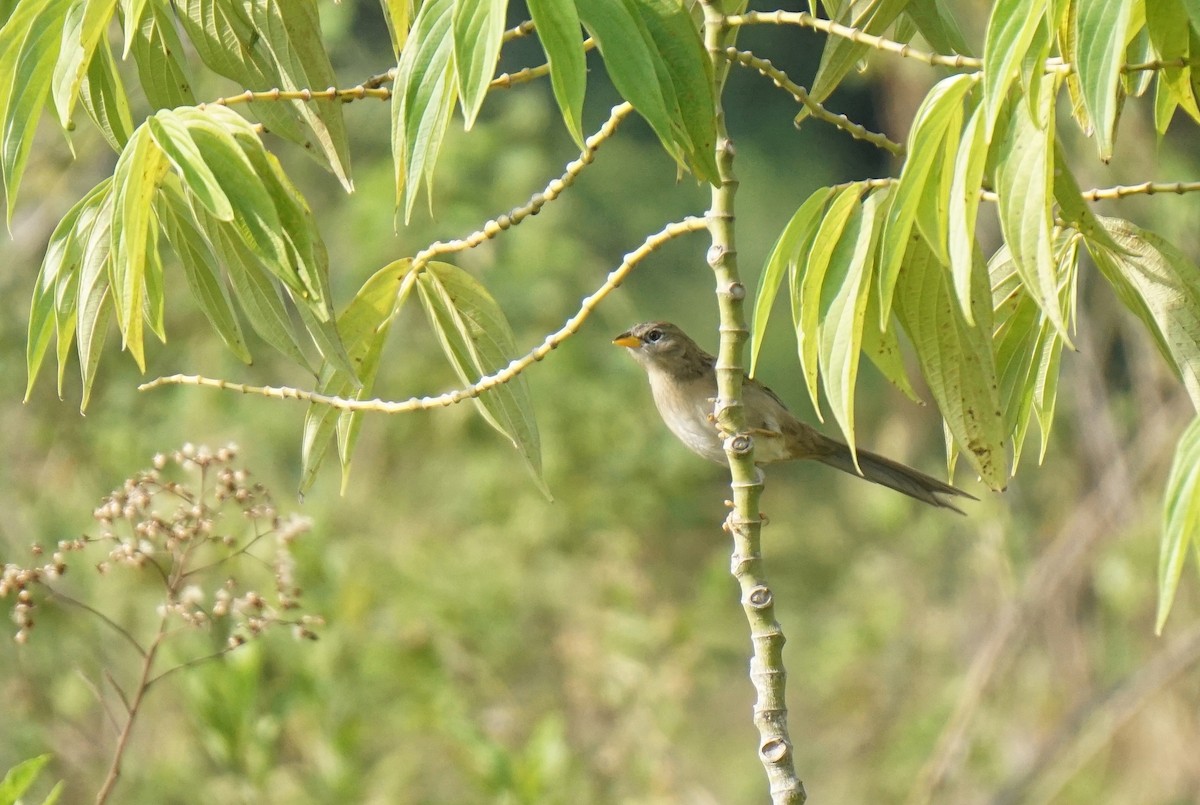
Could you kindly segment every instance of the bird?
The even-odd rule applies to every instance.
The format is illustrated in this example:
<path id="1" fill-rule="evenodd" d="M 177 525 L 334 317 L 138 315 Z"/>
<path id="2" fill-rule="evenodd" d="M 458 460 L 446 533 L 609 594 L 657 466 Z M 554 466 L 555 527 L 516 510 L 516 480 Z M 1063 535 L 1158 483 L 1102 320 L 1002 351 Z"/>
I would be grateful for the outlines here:
<path id="1" fill-rule="evenodd" d="M 625 348 L 647 372 L 655 404 L 666 425 L 683 444 L 702 457 L 724 465 L 727 461 L 723 436 L 716 424 L 713 409 L 718 394 L 715 359 L 675 325 L 662 320 L 638 324 L 614 338 L 612 344 Z M 781 461 L 812 459 L 896 491 L 933 506 L 965 513 L 952 502 L 955 497 L 976 500 L 975 496 L 903 464 L 865 450 L 857 450 L 857 467 L 849 446 L 827 436 L 799 420 L 770 388 L 747 376 L 741 385 L 747 430 L 754 440 L 754 462 L 759 466 Z"/>

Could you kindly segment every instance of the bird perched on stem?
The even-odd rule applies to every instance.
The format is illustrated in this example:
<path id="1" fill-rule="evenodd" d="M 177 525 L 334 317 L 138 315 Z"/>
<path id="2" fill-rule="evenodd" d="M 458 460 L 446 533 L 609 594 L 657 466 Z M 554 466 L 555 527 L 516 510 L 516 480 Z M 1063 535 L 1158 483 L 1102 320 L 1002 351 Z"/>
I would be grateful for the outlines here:
<path id="1" fill-rule="evenodd" d="M 707 459 L 723 464 L 727 462 L 723 437 L 716 425 L 713 410 L 718 393 L 714 359 L 675 325 L 667 322 L 648 322 L 637 325 L 613 339 L 613 344 L 627 348 L 648 374 L 654 400 L 666 425 L 689 449 Z M 754 461 L 759 465 L 788 460 L 813 459 L 933 505 L 964 513 L 949 501 L 955 497 L 977 500 L 974 496 L 902 464 L 864 450 L 857 450 L 857 467 L 849 446 L 822 434 L 796 418 L 773 391 L 751 378 L 744 378 L 742 389 L 747 430 L 754 440 Z"/>

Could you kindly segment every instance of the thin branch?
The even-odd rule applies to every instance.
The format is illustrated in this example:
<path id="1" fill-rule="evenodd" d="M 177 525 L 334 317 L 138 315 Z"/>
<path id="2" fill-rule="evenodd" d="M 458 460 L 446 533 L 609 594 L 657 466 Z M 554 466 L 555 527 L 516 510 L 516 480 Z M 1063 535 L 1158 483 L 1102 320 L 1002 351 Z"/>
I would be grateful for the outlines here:
<path id="1" fill-rule="evenodd" d="M 816 17 L 807 12 L 776 12 L 753 12 L 725 17 L 725 24 L 732 26 L 763 24 L 787 24 L 810 28 L 847 39 L 852 42 L 866 45 L 879 50 L 894 53 L 905 58 L 911 58 L 930 65 L 976 70 L 983 69 L 982 59 L 956 54 L 939 54 L 921 50 L 906 44 L 868 33 L 860 29 Z"/>
<path id="2" fill-rule="evenodd" d="M 844 114 L 835 114 L 826 109 L 822 104 L 811 98 L 807 90 L 791 81 L 788 76 L 769 61 L 756 57 L 752 52 L 739 50 L 734 47 L 729 47 L 722 53 L 728 60 L 753 69 L 773 81 L 775 85 L 789 93 L 800 103 L 810 110 L 814 118 L 827 122 L 844 131 L 854 138 L 868 142 L 895 155 L 903 155 L 906 149 L 903 145 L 892 141 L 883 134 L 870 131 L 860 124 L 853 122 Z"/>
<path id="3" fill-rule="evenodd" d="M 726 24 L 732 26 L 767 24 L 787 24 L 810 28 L 860 44 L 932 65 L 965 70 L 980 70 L 984 67 L 982 59 L 958 54 L 942 54 L 914 48 L 908 44 L 871 34 L 861 29 L 814 16 L 807 12 L 787 12 L 780 10 L 772 12 L 752 12 L 725 17 Z M 1126 73 L 1150 71 L 1189 66 L 1187 58 L 1169 60 L 1158 60 L 1122 65 L 1121 70 Z M 1058 58 L 1046 59 L 1044 69 L 1048 72 L 1071 72 L 1075 70 L 1074 66 Z"/>
<path id="4" fill-rule="evenodd" d="M 535 25 L 533 20 L 526 20 L 504 32 L 501 39 L 501 43 L 507 43 L 516 39 L 524 37 L 535 31 Z"/>
<path id="5" fill-rule="evenodd" d="M 137 687 L 131 701 L 127 704 L 128 715 L 124 726 L 119 735 L 106 777 L 95 799 L 96 805 L 104 805 L 111 795 L 120 775 L 123 757 L 128 745 L 141 705 L 148 690 L 148 684 L 157 652 L 162 643 L 166 630 L 166 617 L 165 613 L 160 619 L 158 631 L 149 648 L 144 655 Z"/>
<path id="6" fill-rule="evenodd" d="M 539 212 L 546 203 L 555 200 L 567 187 L 571 186 L 585 167 L 593 162 L 597 151 L 601 145 L 613 135 L 620 124 L 633 110 L 632 105 L 626 102 L 613 107 L 609 117 L 601 127 L 585 141 L 585 147 L 578 158 L 567 164 L 562 175 L 550 181 L 542 191 L 533 195 L 528 202 L 494 219 L 488 220 L 480 229 L 464 238 L 435 242 L 416 254 L 413 260 L 413 274 L 437 256 L 464 251 L 477 246 Z"/>
<path id="7" fill-rule="evenodd" d="M 115 734 L 120 732 L 120 725 L 116 717 L 99 688 L 87 675 L 77 668 L 76 672 L 78 676 L 89 689 L 104 712 Z"/>
<path id="8" fill-rule="evenodd" d="M 243 643 L 237 643 L 228 645 L 210 654 L 193 658 L 167 669 L 146 681 L 145 685 L 147 689 L 154 685 L 161 680 L 178 671 L 220 658 L 245 644 Z"/>
<path id="9" fill-rule="evenodd" d="M 531 81 L 549 74 L 551 66 L 547 63 L 533 67 L 528 67 L 511 74 L 503 72 L 489 83 L 489 89 L 508 89 L 515 85 Z M 588 37 L 583 43 L 584 52 L 592 51 L 596 46 L 595 39 Z"/>
<path id="10" fill-rule="evenodd" d="M 51 597 L 82 609 L 94 615 L 119 634 L 135 648 L 140 656 L 144 657 L 147 652 L 130 632 L 104 613 L 88 604 L 59 591 L 43 583 Z"/>
<path id="11" fill-rule="evenodd" d="M 690 217 L 680 222 L 670 224 L 659 232 L 647 238 L 640 247 L 626 255 L 620 266 L 610 273 L 601 287 L 583 300 L 579 309 L 559 330 L 546 337 L 540 345 L 522 357 L 514 360 L 497 373 L 483 377 L 472 385 L 432 397 L 415 397 L 404 401 L 362 400 L 332 396 L 288 387 L 253 386 L 200 376 L 180 374 L 158 378 L 138 387 L 141 392 L 168 385 L 193 385 L 281 399 L 293 399 L 325 405 L 341 410 L 398 413 L 444 407 L 479 396 L 490 389 L 511 381 L 534 363 L 542 360 L 553 350 L 578 331 L 596 306 L 610 293 L 615 290 L 641 261 L 668 241 L 683 234 L 705 229 L 707 225 L 704 218 Z"/>

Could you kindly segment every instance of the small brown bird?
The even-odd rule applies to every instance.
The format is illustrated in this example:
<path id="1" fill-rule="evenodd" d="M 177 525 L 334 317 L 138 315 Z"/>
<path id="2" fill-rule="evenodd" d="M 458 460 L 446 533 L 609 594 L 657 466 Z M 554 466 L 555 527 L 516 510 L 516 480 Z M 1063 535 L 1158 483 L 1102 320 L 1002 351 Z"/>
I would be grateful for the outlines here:
<path id="1" fill-rule="evenodd" d="M 723 465 L 727 460 L 721 435 L 714 422 L 713 410 L 718 391 L 714 359 L 676 326 L 667 322 L 648 322 L 637 325 L 616 337 L 612 343 L 629 349 L 631 354 L 647 371 L 655 403 L 667 427 L 693 452 Z M 799 421 L 771 389 L 747 377 L 742 384 L 747 427 L 754 438 L 754 458 L 757 465 L 796 459 L 814 459 L 851 474 L 895 490 L 926 503 L 964 513 L 945 498 L 961 497 L 976 500 L 972 495 L 904 465 L 864 450 L 857 450 L 859 473 L 848 446 Z"/>

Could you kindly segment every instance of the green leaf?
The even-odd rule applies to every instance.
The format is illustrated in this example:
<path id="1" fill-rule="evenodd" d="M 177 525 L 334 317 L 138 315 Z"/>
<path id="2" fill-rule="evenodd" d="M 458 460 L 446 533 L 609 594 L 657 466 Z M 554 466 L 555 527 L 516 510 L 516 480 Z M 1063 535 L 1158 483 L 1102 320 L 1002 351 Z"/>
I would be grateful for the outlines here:
<path id="1" fill-rule="evenodd" d="M 919 195 L 916 210 L 915 223 L 941 263 L 949 266 L 948 238 L 951 194 L 956 158 L 962 136 L 964 111 L 961 103 L 949 107 L 942 140 L 937 147 L 938 153 L 931 162 L 925 191 Z"/>
<path id="2" fill-rule="evenodd" d="M 205 316 L 224 343 L 245 363 L 250 364 L 252 357 L 247 345 L 228 291 L 219 271 L 217 258 L 209 241 L 200 230 L 180 189 L 169 183 L 156 201 L 157 214 L 167 236 L 179 259 L 190 291 Z"/>
<path id="3" fill-rule="evenodd" d="M 25 402 L 29 400 L 38 373 L 52 336 L 57 334 L 59 365 L 58 391 L 62 394 L 66 354 L 73 342 L 79 291 L 79 275 L 93 226 L 101 206 L 110 202 L 111 179 L 104 179 L 69 210 L 56 227 L 50 238 L 34 288 L 29 319 L 27 343 L 27 384 Z"/>
<path id="4" fill-rule="evenodd" d="M 858 65 L 871 48 L 867 45 L 856 43 L 843 36 L 827 36 L 820 63 L 809 92 L 810 97 L 819 102 L 826 100 L 839 85 L 852 68 Z M 847 3 L 836 13 L 830 11 L 830 18 L 873 35 L 882 35 L 908 4 L 910 0 L 869 0 L 863 3 Z M 805 106 L 796 116 L 795 121 L 798 125 L 811 113 Z"/>
<path id="5" fill-rule="evenodd" d="M 408 293 L 400 294 L 402 286 L 410 290 L 412 283 L 404 283 L 411 270 L 411 257 L 394 262 L 376 272 L 361 288 L 336 321 L 350 359 L 357 371 L 358 380 L 327 361 L 321 367 L 317 391 L 326 395 L 366 399 L 372 393 L 383 345 L 395 316 Z M 319 404 L 311 404 L 306 414 L 302 447 L 302 477 L 299 492 L 303 495 L 311 488 L 336 427 L 339 437 L 344 493 L 349 474 L 352 455 L 362 417 L 361 413 L 343 411 Z"/>
<path id="6" fill-rule="evenodd" d="M 1089 117 L 1093 121 L 1101 161 L 1108 162 L 1112 156 L 1114 131 L 1120 102 L 1119 91 L 1132 7 L 1132 0 L 1078 0 L 1078 60 L 1076 64 Z"/>
<path id="7" fill-rule="evenodd" d="M 1008 475 L 1004 441 L 1005 429 L 1001 409 L 991 335 L 991 307 L 983 271 L 972 274 L 981 287 L 972 289 L 975 326 L 967 323 L 949 285 L 949 277 L 920 236 L 913 238 L 896 287 L 895 300 L 897 314 L 912 342 L 928 386 L 956 443 L 988 486 L 996 491 L 1004 488 Z"/>
<path id="8" fill-rule="evenodd" d="M 854 394 L 857 380 L 866 311 L 871 292 L 872 263 L 882 222 L 879 211 L 889 195 L 887 188 L 871 195 L 851 215 L 831 259 L 821 289 L 821 315 L 819 359 L 827 402 L 846 439 L 856 463 L 854 416 Z"/>
<path id="9" fill-rule="evenodd" d="M 676 0 L 638 0 L 626 3 L 637 11 L 667 74 L 669 86 L 664 81 L 663 96 L 668 101 L 677 143 L 686 151 L 691 170 L 700 179 L 717 186 L 719 179 L 715 154 L 716 132 L 715 106 L 713 96 L 713 68 L 696 25 L 685 6 Z"/>
<path id="10" fill-rule="evenodd" d="M 1061 12 L 1057 21 L 1058 43 L 1061 57 L 1068 63 L 1076 64 L 1079 58 L 1077 25 L 1078 13 L 1078 2 L 1064 2 L 1060 1 Z M 1071 103 L 1073 117 L 1084 134 L 1090 137 L 1093 131 L 1092 121 L 1089 116 L 1078 71 L 1072 70 L 1066 75 L 1066 83 Z"/>
<path id="11" fill-rule="evenodd" d="M 831 188 L 820 188 L 808 197 L 792 217 L 781 233 L 763 269 L 756 294 L 751 327 L 750 366 L 749 374 L 753 378 L 762 345 L 769 316 L 787 267 L 794 264 L 809 251 L 818 226 L 820 216 L 831 193 Z"/>
<path id="12" fill-rule="evenodd" d="M 80 99 L 87 113 L 100 130 L 106 140 L 119 154 L 132 136 L 133 124 L 128 101 L 125 90 L 107 42 L 101 42 L 95 51 L 82 86 Z"/>
<path id="13" fill-rule="evenodd" d="M 76 342 L 82 382 L 81 412 L 86 410 L 102 353 L 108 324 L 114 308 L 108 302 L 110 295 L 109 281 L 112 259 L 112 221 L 114 213 L 114 193 L 110 191 L 99 196 L 94 220 L 88 238 L 80 270 L 76 327 Z"/>
<path id="14" fill-rule="evenodd" d="M 835 250 L 849 221 L 861 214 L 858 202 L 865 189 L 865 183 L 857 182 L 842 188 L 830 201 L 829 208 L 818 227 L 807 255 L 797 266 L 797 272 L 792 281 L 792 298 L 793 310 L 798 312 L 799 323 L 796 331 L 800 361 L 806 385 L 816 413 L 821 418 L 818 391 L 819 352 L 820 344 L 819 331 L 821 311 L 822 287 Z"/>
<path id="15" fill-rule="evenodd" d="M 113 178 L 112 259 L 110 270 L 118 328 L 122 334 L 124 348 L 128 349 L 141 370 L 145 370 L 143 339 L 143 305 L 146 288 L 147 254 L 156 244 L 152 202 L 159 184 L 168 167 L 167 159 L 150 136 L 147 127 L 141 126 L 117 162 Z"/>
<path id="16" fill-rule="evenodd" d="M 412 7 L 413 0 L 381 0 L 385 19 L 393 46 L 394 57 L 398 59 L 406 42 L 411 20 Z"/>
<path id="17" fill-rule="evenodd" d="M 20 183 L 36 130 L 40 112 L 49 92 L 55 63 L 58 57 L 66 14 L 72 0 L 25 0 L 18 4 L 0 30 L 0 173 L 3 177 L 8 222 L 10 226 Z"/>
<path id="18" fill-rule="evenodd" d="M 254 30 L 250 45 L 271 85 L 286 91 L 323 90 L 337 84 L 321 32 L 316 0 L 250 0 L 243 4 Z M 309 101 L 294 100 L 283 104 L 308 130 L 324 164 L 332 171 L 347 192 L 353 192 L 350 170 L 349 146 L 342 111 L 343 103 L 335 98 Z"/>
<path id="19" fill-rule="evenodd" d="M 587 77 L 585 54 L 582 47 L 581 26 L 574 0 L 528 0 L 527 4 L 548 63 L 553 91 L 568 130 L 579 147 L 583 149 L 582 113 Z"/>
<path id="20" fill-rule="evenodd" d="M 1179 439 L 1166 486 L 1158 575 L 1158 598 L 1155 633 L 1161 635 L 1173 604 L 1184 565 L 1190 549 L 1197 544 L 1195 534 L 1200 522 L 1200 418 L 1195 418 L 1189 425 Z"/>
<path id="21" fill-rule="evenodd" d="M 1104 248 L 1116 251 L 1121 250 L 1118 245 L 1101 225 L 1083 197 L 1077 182 L 1067 166 L 1065 154 L 1060 143 L 1056 139 L 1053 169 L 1054 175 L 1053 184 L 1055 201 L 1059 204 L 1059 216 L 1087 238 L 1094 241 Z"/>
<path id="22" fill-rule="evenodd" d="M 197 144 L 193 139 L 185 118 L 171 111 L 165 111 L 150 117 L 146 121 L 149 131 L 155 142 L 168 158 L 174 171 L 179 175 L 188 192 L 196 198 L 212 216 L 221 221 L 234 221 L 233 206 L 216 176 L 209 167 Z M 228 140 L 220 138 L 218 144 L 231 151 L 237 147 L 231 136 Z"/>
<path id="23" fill-rule="evenodd" d="M 124 31 L 124 40 L 122 52 L 122 59 L 127 58 L 131 51 L 142 22 L 146 15 L 147 6 L 154 5 L 148 0 L 120 0 L 120 17 Z"/>
<path id="24" fill-rule="evenodd" d="M 955 18 L 952 7 L 944 0 L 910 0 L 905 9 L 905 13 L 913 20 L 922 36 L 936 51 L 944 53 L 955 53 L 969 56 L 974 54 Z"/>
<path id="25" fill-rule="evenodd" d="M 1100 222 L 1124 252 L 1111 252 L 1090 239 L 1085 242 L 1093 259 L 1126 307 L 1141 319 L 1174 369 L 1181 377 L 1194 405 L 1200 410 L 1200 268 L 1177 248 L 1157 235 L 1121 219 L 1098 217 Z"/>
<path id="26" fill-rule="evenodd" d="M 169 13 L 157 2 L 150 2 L 137 28 L 131 51 L 133 55 L 141 85 L 150 104 L 156 109 L 195 105 L 195 98 L 181 58 L 183 47 Z"/>
<path id="27" fill-rule="evenodd" d="M 245 88 L 323 89 L 335 83 L 320 36 L 313 0 L 178 0 L 173 4 L 179 13 L 175 14 L 203 62 L 212 70 Z M 273 133 L 300 145 L 304 151 L 331 170 L 349 190 L 349 165 L 344 146 L 344 128 L 339 101 L 294 101 L 255 104 L 251 112 Z"/>
<path id="28" fill-rule="evenodd" d="M 682 165 L 685 157 L 676 133 L 682 127 L 677 100 L 673 97 L 674 91 L 668 72 L 637 12 L 624 0 L 577 0 L 576 6 L 581 22 L 595 40 L 613 84 L 622 97 L 629 101 L 647 121 L 658 136 L 667 152 Z M 670 93 L 671 97 L 665 97 L 664 92 Z"/>
<path id="29" fill-rule="evenodd" d="M 290 182 L 275 157 L 267 152 L 248 122 L 228 109 L 211 107 L 203 111 L 189 108 L 160 112 L 155 116 L 164 124 L 173 114 L 186 126 L 201 161 L 211 176 L 200 176 L 196 192 L 209 201 L 217 212 L 224 212 L 217 191 L 228 200 L 233 216 L 230 226 L 270 272 L 301 298 L 321 321 L 329 320 L 327 299 L 321 288 L 323 267 L 316 262 L 314 244 L 319 236 L 311 222 L 304 199 Z M 161 131 L 180 148 L 174 154 L 182 166 L 189 162 L 185 140 L 170 137 L 169 127 L 164 125 Z"/>
<path id="30" fill-rule="evenodd" d="M 19 801 L 33 784 L 53 755 L 44 754 L 19 763 L 8 770 L 0 784 L 0 805 L 13 805 Z"/>
<path id="31" fill-rule="evenodd" d="M 117 0 L 82 0 L 68 12 L 66 24 L 63 29 L 63 42 L 54 76 L 54 100 L 63 128 L 69 130 L 73 128 L 72 115 L 84 79 L 101 38 L 105 34 L 117 7 Z"/>
<path id="32" fill-rule="evenodd" d="M 197 217 L 204 221 L 204 228 L 215 250 L 221 257 L 233 287 L 238 303 L 245 312 L 253 329 L 277 350 L 305 368 L 312 368 L 299 344 L 292 321 L 270 276 L 256 257 L 230 227 L 220 225 L 215 221 L 205 220 L 202 211 Z"/>
<path id="33" fill-rule="evenodd" d="M 1048 443 L 1056 397 L 1059 362 L 1063 341 L 1025 287 L 1009 250 L 1003 247 L 994 257 L 989 267 L 993 290 L 995 330 L 993 339 L 1007 433 L 1011 434 L 1013 449 L 1012 472 L 1016 473 L 1030 422 L 1036 417 L 1041 435 L 1041 461 Z M 1060 258 L 1062 280 L 1060 294 L 1066 302 L 1073 293 L 1078 236 L 1065 239 Z"/>
<path id="34" fill-rule="evenodd" d="M 984 79 L 985 129 L 987 141 L 991 141 L 996 123 L 1010 86 L 1017 76 L 1022 62 L 1033 41 L 1045 13 L 1047 0 L 998 0 L 992 9 L 985 37 L 984 56 Z"/>
<path id="35" fill-rule="evenodd" d="M 471 129 L 488 90 L 489 84 L 495 73 L 505 26 L 507 0 L 455 0 L 452 19 L 454 54 L 459 84 L 459 92 L 466 129 Z"/>
<path id="36" fill-rule="evenodd" d="M 453 42 L 450 32 L 454 0 L 428 0 L 421 7 L 399 61 L 392 99 L 392 143 L 396 174 L 397 197 L 403 207 L 406 224 L 410 218 L 422 177 L 430 186 L 430 180 L 455 101 L 456 87 L 453 76 Z"/>
<path id="37" fill-rule="evenodd" d="M 868 296 L 862 339 L 862 349 L 872 363 L 889 382 L 915 403 L 922 405 L 926 403 L 915 391 L 909 378 L 897 333 L 898 328 L 891 323 L 885 328 L 880 325 L 879 304 L 878 295 L 871 292 Z M 877 227 L 882 225 L 882 216 Z"/>
<path id="38" fill-rule="evenodd" d="M 494 374 L 508 365 L 516 354 L 515 342 L 506 317 L 486 289 L 465 271 L 447 263 L 430 262 L 418 276 L 417 285 L 426 314 L 455 370 L 464 383 L 473 383 L 483 376 Z M 508 382 L 491 388 L 475 399 L 478 409 L 491 425 L 511 440 L 524 459 L 539 489 L 550 498 L 542 476 L 540 440 L 527 385 L 524 377 L 519 375 Z"/>
<path id="39" fill-rule="evenodd" d="M 1165 62 L 1172 62 L 1189 57 L 1189 27 L 1187 13 L 1181 0 L 1157 0 L 1146 4 L 1145 12 L 1148 32 L 1155 57 Z M 1158 73 L 1159 79 L 1158 88 L 1196 120 L 1200 123 L 1200 114 L 1191 85 L 1191 66 L 1165 67 Z M 1166 130 L 1162 127 L 1160 133 Z"/>
<path id="40" fill-rule="evenodd" d="M 1053 218 L 1051 206 L 1054 180 L 1053 148 L 1054 144 L 1053 108 L 1054 91 L 1047 89 L 1042 95 L 1044 106 L 1042 110 L 1030 110 L 1022 98 L 1008 120 L 1008 125 L 1001 135 L 995 177 L 1001 228 L 1025 284 L 1063 338 L 1069 340 L 1064 316 L 1059 303 L 1056 269 L 1053 252 Z M 1049 122 L 1040 128 L 1034 121 L 1035 115 Z M 1052 82 L 1054 76 L 1045 76 L 1045 81 Z"/>
<path id="41" fill-rule="evenodd" d="M 983 120 L 984 112 L 981 104 L 972 114 L 965 127 L 955 158 L 950 194 L 948 230 L 948 255 L 954 286 L 964 317 L 968 324 L 974 324 L 970 291 L 974 284 L 972 274 L 977 263 L 975 256 L 977 249 L 975 231 L 988 150 Z"/>
<path id="42" fill-rule="evenodd" d="M 961 104 L 966 94 L 976 84 L 978 77 L 969 75 L 955 75 L 941 81 L 931 89 L 917 111 L 910 134 L 907 154 L 882 237 L 878 280 L 881 326 L 885 325 L 890 316 L 893 292 L 922 197 L 926 194 L 935 162 L 945 157 L 941 148 L 949 125 L 961 120 Z"/>

